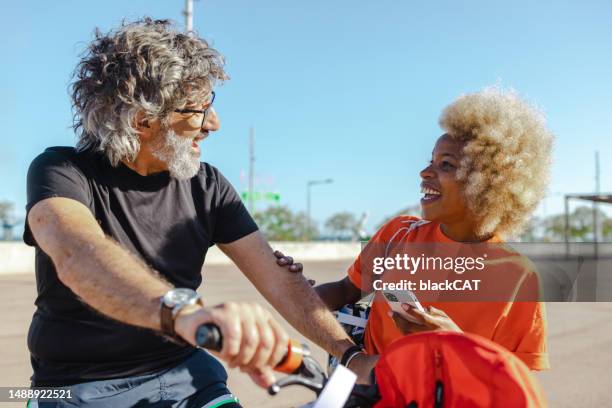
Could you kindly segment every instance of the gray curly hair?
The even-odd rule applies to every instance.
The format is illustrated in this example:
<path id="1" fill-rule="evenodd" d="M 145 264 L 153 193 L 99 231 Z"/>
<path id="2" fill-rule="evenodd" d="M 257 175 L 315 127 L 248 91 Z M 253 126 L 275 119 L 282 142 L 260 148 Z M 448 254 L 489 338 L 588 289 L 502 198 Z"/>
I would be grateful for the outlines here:
<path id="1" fill-rule="evenodd" d="M 122 160 L 134 161 L 140 149 L 140 139 L 134 126 L 137 112 L 143 111 L 145 119 L 159 119 L 165 125 L 170 114 L 176 109 L 184 106 L 189 102 L 204 100 L 210 93 L 214 85 L 228 79 L 224 71 L 224 58 L 204 40 L 177 31 L 171 21 L 145 18 L 131 23 L 123 22 L 117 30 L 104 34 L 96 29 L 95 38 L 84 53 L 74 72 L 71 93 L 73 108 L 73 127 L 78 137 L 77 150 L 93 149 L 104 152 L 114 167 Z"/>

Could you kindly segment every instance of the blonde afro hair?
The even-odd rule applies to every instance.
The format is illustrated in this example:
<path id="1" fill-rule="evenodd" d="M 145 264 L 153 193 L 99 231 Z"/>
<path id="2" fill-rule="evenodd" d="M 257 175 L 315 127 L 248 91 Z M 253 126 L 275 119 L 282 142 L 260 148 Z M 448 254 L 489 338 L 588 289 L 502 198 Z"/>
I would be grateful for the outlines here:
<path id="1" fill-rule="evenodd" d="M 506 237 L 512 236 L 520 232 L 543 197 L 548 184 L 553 136 L 546 126 L 545 116 L 539 110 L 520 99 L 514 91 L 505 91 L 495 86 L 476 93 L 463 95 L 444 109 L 439 120 L 440 127 L 451 137 L 463 143 L 463 154 L 457 174 L 457 179 L 465 184 L 464 193 L 468 206 L 479 221 L 476 232 L 480 237 L 494 233 Z"/>

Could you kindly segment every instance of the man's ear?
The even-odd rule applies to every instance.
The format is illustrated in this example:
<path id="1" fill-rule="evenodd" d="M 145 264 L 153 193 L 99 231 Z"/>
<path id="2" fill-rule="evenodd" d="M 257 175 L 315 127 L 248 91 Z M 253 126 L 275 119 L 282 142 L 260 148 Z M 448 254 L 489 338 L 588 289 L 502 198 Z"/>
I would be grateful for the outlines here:
<path id="1" fill-rule="evenodd" d="M 136 113 L 136 115 L 134 119 L 134 127 L 139 130 L 143 128 L 150 128 L 149 122 L 148 119 L 146 119 L 144 111 L 141 110 Z"/>
<path id="2" fill-rule="evenodd" d="M 160 123 L 159 119 L 153 118 L 147 118 L 143 110 L 139 110 L 136 114 L 133 119 L 133 127 L 137 130 L 139 138 L 141 142 L 150 140 L 155 139 L 159 135 L 160 131 Z"/>

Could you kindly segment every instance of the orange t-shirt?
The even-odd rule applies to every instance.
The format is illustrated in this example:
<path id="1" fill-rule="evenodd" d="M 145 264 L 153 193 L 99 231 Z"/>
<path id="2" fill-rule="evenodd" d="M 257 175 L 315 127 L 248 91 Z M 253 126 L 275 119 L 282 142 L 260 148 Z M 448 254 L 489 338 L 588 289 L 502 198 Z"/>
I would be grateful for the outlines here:
<path id="1" fill-rule="evenodd" d="M 546 343 L 546 325 L 545 304 L 535 301 L 512 301 L 472 301 L 420 302 L 425 306 L 430 305 L 444 311 L 463 331 L 480 335 L 501 345 L 512 352 L 532 370 L 543 370 L 549 368 L 549 364 Z M 362 289 L 362 262 L 366 252 L 378 252 L 377 256 L 386 256 L 382 248 L 392 243 L 420 244 L 425 243 L 456 243 L 443 234 L 438 223 L 430 222 L 409 216 L 401 216 L 395 218 L 382 227 L 372 238 L 348 271 L 349 279 L 358 288 Z M 387 313 L 391 310 L 379 291 L 376 291 L 365 334 L 365 343 L 366 351 L 373 354 L 378 354 L 384 351 L 390 343 L 403 336 Z M 537 286 L 537 275 L 529 262 L 517 253 L 504 249 L 503 256 L 497 256 L 488 260 L 498 272 L 513 276 L 508 281 L 504 280 L 504 284 L 511 293 L 521 293 L 523 287 Z M 502 241 L 495 237 L 487 243 L 501 243 Z"/>

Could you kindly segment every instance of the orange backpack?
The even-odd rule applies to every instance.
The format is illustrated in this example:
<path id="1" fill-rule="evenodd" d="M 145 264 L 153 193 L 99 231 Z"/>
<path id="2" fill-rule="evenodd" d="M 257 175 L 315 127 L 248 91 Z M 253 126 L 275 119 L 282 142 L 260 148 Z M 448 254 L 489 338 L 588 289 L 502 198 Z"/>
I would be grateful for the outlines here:
<path id="1" fill-rule="evenodd" d="M 545 407 L 546 403 L 538 382 L 532 375 L 526 365 L 506 349 L 480 336 L 466 333 L 442 332 L 428 332 L 405 336 L 391 344 L 381 356 L 375 370 L 376 378 L 381 398 L 374 407 L 379 408 L 413 408 L 512 407 L 520 408 Z"/>

